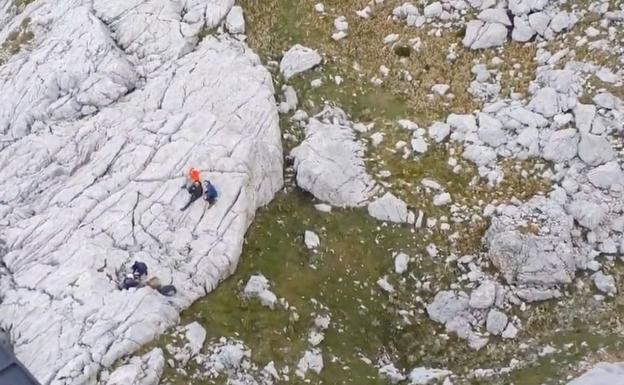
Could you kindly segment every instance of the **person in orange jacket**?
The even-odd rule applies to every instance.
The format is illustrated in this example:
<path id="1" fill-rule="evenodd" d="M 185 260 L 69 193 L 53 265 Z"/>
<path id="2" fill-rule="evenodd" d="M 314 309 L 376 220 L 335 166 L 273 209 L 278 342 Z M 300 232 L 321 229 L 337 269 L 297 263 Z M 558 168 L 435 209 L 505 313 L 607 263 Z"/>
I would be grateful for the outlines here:
<path id="1" fill-rule="evenodd" d="M 188 175 L 188 180 L 186 184 L 181 188 L 186 188 L 190 196 L 188 203 L 180 210 L 183 211 L 189 207 L 194 201 L 200 198 L 203 194 L 203 189 L 201 181 L 200 171 L 195 168 L 190 168 Z"/>

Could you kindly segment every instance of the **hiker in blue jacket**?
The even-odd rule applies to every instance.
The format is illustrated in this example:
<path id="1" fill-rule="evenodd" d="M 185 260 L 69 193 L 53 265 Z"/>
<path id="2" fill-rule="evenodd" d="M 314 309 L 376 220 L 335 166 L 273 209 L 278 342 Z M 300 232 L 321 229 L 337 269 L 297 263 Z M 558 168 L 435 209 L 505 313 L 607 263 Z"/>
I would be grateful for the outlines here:
<path id="1" fill-rule="evenodd" d="M 214 204 L 218 196 L 217 189 L 216 191 L 215 187 L 207 180 L 204 181 L 205 186 L 204 191 L 204 198 L 209 204 L 211 206 Z"/>

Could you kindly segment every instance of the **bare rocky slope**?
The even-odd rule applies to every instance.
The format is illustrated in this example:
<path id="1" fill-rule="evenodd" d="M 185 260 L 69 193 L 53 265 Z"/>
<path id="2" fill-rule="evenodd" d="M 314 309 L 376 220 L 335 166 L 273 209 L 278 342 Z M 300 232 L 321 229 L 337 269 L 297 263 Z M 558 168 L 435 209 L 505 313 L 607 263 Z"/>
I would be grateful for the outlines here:
<path id="1" fill-rule="evenodd" d="M 15 31 L 27 28 L 33 36 L 28 48 L 8 57 L 0 69 L 0 237 L 0 325 L 10 329 L 16 354 L 43 384 L 93 384 L 99 372 L 151 340 L 178 320 L 178 313 L 233 272 L 237 264 L 245 231 L 253 219 L 256 208 L 269 202 L 282 184 L 282 153 L 272 80 L 259 58 L 231 34 L 206 35 L 221 24 L 232 10 L 233 0 L 123 1 L 42 0 L 31 3 L 20 10 L 10 4 L 0 7 L 0 42 L 15 37 Z M 219 188 L 220 200 L 209 211 L 202 199 L 185 211 L 179 211 L 189 196 L 181 187 L 188 167 L 195 166 Z M 166 298 L 150 287 L 120 292 L 118 282 L 136 259 L 147 263 L 150 276 L 157 276 L 163 284 L 175 284 L 179 294 Z M 236 18 L 228 18 L 230 28 L 237 30 Z"/>

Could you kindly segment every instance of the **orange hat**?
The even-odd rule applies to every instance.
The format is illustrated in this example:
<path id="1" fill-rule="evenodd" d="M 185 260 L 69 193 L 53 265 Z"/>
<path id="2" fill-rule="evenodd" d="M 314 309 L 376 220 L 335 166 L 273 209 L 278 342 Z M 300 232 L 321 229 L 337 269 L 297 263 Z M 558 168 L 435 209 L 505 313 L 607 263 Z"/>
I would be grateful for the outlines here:
<path id="1" fill-rule="evenodd" d="M 191 168 L 189 171 L 189 178 L 194 182 L 199 182 L 200 180 L 200 171 L 195 168 Z"/>

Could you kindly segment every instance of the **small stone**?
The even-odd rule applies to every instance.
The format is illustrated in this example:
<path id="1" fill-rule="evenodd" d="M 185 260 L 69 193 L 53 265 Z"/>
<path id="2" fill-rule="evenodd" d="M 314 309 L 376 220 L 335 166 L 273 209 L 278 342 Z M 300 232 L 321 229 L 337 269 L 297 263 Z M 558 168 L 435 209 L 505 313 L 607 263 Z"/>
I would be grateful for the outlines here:
<path id="1" fill-rule="evenodd" d="M 508 26 L 512 26 L 511 20 L 510 20 L 508 15 L 506 9 L 502 8 L 489 8 L 491 9 L 486 9 L 480 12 L 477 19 L 487 22 L 498 23 Z"/>
<path id="2" fill-rule="evenodd" d="M 453 373 L 447 370 L 435 369 L 431 369 L 423 367 L 417 367 L 412 370 L 408 375 L 409 385 L 426 385 L 434 382 L 439 381 L 451 375 Z"/>
<path id="3" fill-rule="evenodd" d="M 391 193 L 388 192 L 368 205 L 368 214 L 379 220 L 400 223 L 407 223 L 409 218 L 409 212 L 407 208 L 407 204 L 403 201 L 395 196 Z"/>
<path id="4" fill-rule="evenodd" d="M 592 278 L 597 289 L 606 294 L 617 294 L 617 288 L 615 283 L 615 279 L 610 275 L 606 275 L 601 272 L 596 272 L 592 277 Z"/>
<path id="5" fill-rule="evenodd" d="M 317 249 L 320 245 L 320 240 L 319 236 L 315 233 L 311 231 L 306 230 L 304 234 L 304 242 L 307 248 L 310 249 Z"/>
<path id="6" fill-rule="evenodd" d="M 317 204 L 314 206 L 316 210 L 322 212 L 326 213 L 330 213 L 332 210 L 332 206 L 328 204 L 320 203 L 322 204 Z"/>
<path id="7" fill-rule="evenodd" d="M 448 124 L 440 122 L 434 122 L 428 129 L 429 136 L 437 143 L 439 143 L 446 139 L 446 138 L 450 133 L 450 127 Z"/>
<path id="8" fill-rule="evenodd" d="M 510 322 L 505 329 L 502 334 L 503 339 L 515 339 L 518 333 L 518 330 L 513 323 Z"/>
<path id="9" fill-rule="evenodd" d="M 417 137 L 411 140 L 411 146 L 413 151 L 417 153 L 422 154 L 426 153 L 428 149 L 428 144 L 423 137 Z"/>
<path id="10" fill-rule="evenodd" d="M 610 143 L 605 137 L 591 134 L 580 135 L 582 136 L 578 145 L 578 156 L 587 164 L 591 166 L 597 166 L 608 162 L 615 158 L 615 153 Z"/>
<path id="11" fill-rule="evenodd" d="M 393 286 L 387 281 L 387 277 L 383 277 L 385 278 L 381 278 L 377 281 L 377 285 L 383 290 L 388 293 L 393 293 L 395 290 Z"/>
<path id="12" fill-rule="evenodd" d="M 483 49 L 490 48 L 502 45 L 507 41 L 507 29 L 503 24 L 497 23 L 485 23 L 479 20 L 473 20 L 467 23 L 465 36 L 462 41 L 463 45 L 472 49 Z"/>
<path id="13" fill-rule="evenodd" d="M 288 50 L 280 62 L 280 71 L 286 80 L 297 74 L 308 70 L 320 64 L 323 58 L 316 51 L 298 44 Z"/>
<path id="14" fill-rule="evenodd" d="M 497 309 L 493 309 L 489 311 L 486 323 L 486 328 L 489 333 L 493 335 L 500 335 L 505 329 L 508 323 L 508 319 L 507 315 Z"/>
<path id="15" fill-rule="evenodd" d="M 400 36 L 399 34 L 389 34 L 383 39 L 383 43 L 388 45 L 391 44 L 392 44 L 398 41 Z"/>
<path id="16" fill-rule="evenodd" d="M 322 81 L 319 77 L 319 79 L 315 79 L 310 82 L 311 87 L 314 88 L 318 88 L 322 85 Z"/>
<path id="17" fill-rule="evenodd" d="M 441 193 L 434 196 L 433 201 L 433 205 L 436 206 L 442 206 L 450 204 L 452 201 L 451 195 L 449 193 L 445 192 L 446 193 Z"/>
<path id="18" fill-rule="evenodd" d="M 446 84 L 436 84 L 431 88 L 432 92 L 442 96 L 445 95 L 448 90 L 449 90 L 450 86 Z"/>
<path id="19" fill-rule="evenodd" d="M 315 7 L 315 11 L 319 13 L 324 13 L 325 9 L 324 4 L 320 3 L 316 3 L 314 9 Z"/>
<path id="20" fill-rule="evenodd" d="M 406 379 L 406 376 L 398 369 L 392 364 L 388 364 L 379 368 L 378 372 L 380 376 L 388 380 L 392 384 L 396 384 Z"/>
<path id="21" fill-rule="evenodd" d="M 402 274 L 407 271 L 409 259 L 408 255 L 404 253 L 398 253 L 395 257 L 394 262 L 395 268 L 395 272 L 398 274 Z"/>
<path id="22" fill-rule="evenodd" d="M 314 347 L 319 345 L 324 339 L 324 335 L 315 330 L 312 330 L 309 335 L 308 337 L 308 341 L 310 345 Z"/>
<path id="23" fill-rule="evenodd" d="M 206 336 L 206 330 L 197 322 L 195 321 L 185 326 L 185 337 L 187 340 L 191 351 L 191 355 L 195 355 L 198 354 L 203 346 Z"/>
<path id="24" fill-rule="evenodd" d="M 371 143 L 373 146 L 374 147 L 378 147 L 383 141 L 384 137 L 384 133 L 380 132 L 376 132 L 370 136 L 371 142 Z"/>
<path id="25" fill-rule="evenodd" d="M 496 287 L 495 283 L 491 281 L 488 281 L 483 283 L 471 293 L 469 305 L 473 308 L 480 309 L 486 309 L 492 306 L 496 298 Z"/>
<path id="26" fill-rule="evenodd" d="M 585 30 L 585 35 L 592 38 L 595 37 L 597 37 L 600 33 L 601 32 L 597 29 L 591 26 Z"/>
<path id="27" fill-rule="evenodd" d="M 431 4 L 430 4 L 425 7 L 423 12 L 425 17 L 428 18 L 435 18 L 439 17 L 442 13 L 443 11 L 443 7 L 441 3 L 439 2 L 435 2 Z"/>
<path id="28" fill-rule="evenodd" d="M 337 31 L 345 31 L 345 33 L 348 29 L 348 23 L 345 16 L 340 16 L 334 20 L 334 26 Z"/>
<path id="29" fill-rule="evenodd" d="M 348 35 L 349 34 L 345 31 L 338 31 L 334 33 L 331 36 L 334 41 L 339 41 L 347 37 Z"/>

